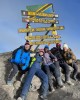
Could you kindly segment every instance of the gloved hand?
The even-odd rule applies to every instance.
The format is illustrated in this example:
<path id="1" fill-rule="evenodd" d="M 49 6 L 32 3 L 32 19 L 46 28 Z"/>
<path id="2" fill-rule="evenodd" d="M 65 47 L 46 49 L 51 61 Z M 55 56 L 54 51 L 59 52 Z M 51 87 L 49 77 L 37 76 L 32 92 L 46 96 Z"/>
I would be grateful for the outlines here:
<path id="1" fill-rule="evenodd" d="M 67 53 L 67 58 L 70 59 L 72 58 L 71 54 Z"/>
<path id="2" fill-rule="evenodd" d="M 26 65 L 24 64 L 22 64 L 22 63 L 18 65 L 22 68 L 22 67 Z"/>
<path id="3" fill-rule="evenodd" d="M 26 66 L 22 66 L 21 69 L 24 70 L 26 69 Z"/>
<path id="4" fill-rule="evenodd" d="M 53 62 L 58 61 L 56 57 L 54 60 L 53 58 Z"/>
<path id="5" fill-rule="evenodd" d="M 54 60 L 54 61 L 58 61 L 56 57 Z"/>

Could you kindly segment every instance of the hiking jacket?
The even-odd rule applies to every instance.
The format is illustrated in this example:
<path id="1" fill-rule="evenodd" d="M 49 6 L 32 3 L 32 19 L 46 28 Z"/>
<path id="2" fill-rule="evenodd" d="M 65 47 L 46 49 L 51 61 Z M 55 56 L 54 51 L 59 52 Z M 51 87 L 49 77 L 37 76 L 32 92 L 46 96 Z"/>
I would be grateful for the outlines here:
<path id="1" fill-rule="evenodd" d="M 65 60 L 68 64 L 72 64 L 74 60 L 75 61 L 76 61 L 76 57 L 70 48 L 69 47 L 68 51 L 64 52 L 66 51 L 63 51 L 63 56 Z"/>
<path id="2" fill-rule="evenodd" d="M 55 47 L 54 46 L 51 50 L 51 53 L 56 56 L 59 61 L 64 61 L 63 56 L 63 50 L 61 49 L 59 49 Z"/>
<path id="3" fill-rule="evenodd" d="M 36 53 L 36 56 L 33 58 L 35 58 L 32 64 L 31 63 L 31 67 L 33 67 L 41 69 L 41 66 L 43 61 L 43 57 L 38 54 L 40 53 Z"/>
<path id="4" fill-rule="evenodd" d="M 22 65 L 22 70 L 24 70 L 29 66 L 30 58 L 30 51 L 27 51 L 23 49 L 25 48 L 21 48 L 18 50 L 17 51 L 14 58 L 11 59 L 11 62 L 19 65 Z"/>
<path id="5" fill-rule="evenodd" d="M 58 59 L 51 53 L 44 53 L 43 59 L 44 59 L 43 65 L 48 65 L 53 64 L 53 59 Z"/>

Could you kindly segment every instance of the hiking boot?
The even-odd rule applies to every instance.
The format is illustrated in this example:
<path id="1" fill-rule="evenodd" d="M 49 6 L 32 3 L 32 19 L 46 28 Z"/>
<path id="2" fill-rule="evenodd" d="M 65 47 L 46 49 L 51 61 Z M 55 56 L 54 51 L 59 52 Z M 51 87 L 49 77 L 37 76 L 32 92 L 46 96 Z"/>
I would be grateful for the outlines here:
<path id="1" fill-rule="evenodd" d="M 52 86 L 50 90 L 51 91 L 53 91 L 54 93 L 55 90 L 53 86 Z"/>
<path id="2" fill-rule="evenodd" d="M 53 93 L 55 91 L 54 87 L 52 90 L 48 92 L 48 95 Z"/>
<path id="3" fill-rule="evenodd" d="M 22 98 L 20 97 L 16 100 L 22 100 Z"/>
<path id="4" fill-rule="evenodd" d="M 24 96 L 22 97 L 20 97 L 16 100 L 26 100 Z"/>
<path id="5" fill-rule="evenodd" d="M 74 85 L 75 84 L 70 81 L 65 82 L 70 85 Z"/>
<path id="6" fill-rule="evenodd" d="M 41 95 L 40 98 L 42 100 L 48 100 L 47 96 Z"/>
<path id="7" fill-rule="evenodd" d="M 63 83 L 60 77 L 59 78 L 58 76 L 57 81 L 59 87 L 63 87 Z"/>
<path id="8" fill-rule="evenodd" d="M 66 88 L 64 87 L 66 86 L 63 85 L 59 86 L 61 89 Z"/>
<path id="9" fill-rule="evenodd" d="M 77 81 L 77 77 L 75 76 L 73 76 L 73 78 L 76 82 Z"/>
<path id="10" fill-rule="evenodd" d="M 62 87 L 59 88 L 62 89 L 64 90 L 65 88 L 65 86 L 62 86 Z"/>
<path id="11" fill-rule="evenodd" d="M 56 91 L 55 90 L 54 87 L 51 91 L 52 92 Z"/>

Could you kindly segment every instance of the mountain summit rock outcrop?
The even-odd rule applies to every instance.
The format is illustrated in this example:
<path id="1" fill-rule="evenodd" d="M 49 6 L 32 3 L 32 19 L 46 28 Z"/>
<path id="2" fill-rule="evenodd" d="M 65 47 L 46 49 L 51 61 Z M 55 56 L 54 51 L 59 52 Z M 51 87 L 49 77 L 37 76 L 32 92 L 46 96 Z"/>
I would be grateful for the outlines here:
<path id="1" fill-rule="evenodd" d="M 0 100 L 16 100 L 16 99 L 19 95 L 21 91 L 21 88 L 23 84 L 23 79 L 21 79 L 21 81 L 16 80 L 16 76 L 14 79 L 15 82 L 14 82 L 13 86 L 10 86 L 6 85 L 6 83 L 7 77 L 11 68 L 11 66 L 8 60 L 11 56 L 11 52 L 7 53 L 0 54 Z M 64 84 L 65 86 L 65 88 L 61 89 L 56 89 L 54 93 L 49 95 L 48 98 L 48 100 L 80 100 L 80 80 L 79 78 L 79 82 L 78 80 L 77 82 L 73 80 L 71 81 L 75 83 L 75 84 L 74 86 L 70 86 L 66 84 Z M 37 89 L 39 89 L 39 88 L 41 84 L 41 83 L 38 77 L 34 76 L 33 81 L 32 81 L 30 90 L 28 96 L 27 100 L 38 100 L 38 94 Z M 78 59 L 79 71 L 80 72 L 80 62 Z M 78 74 L 78 79 L 79 77 L 80 79 L 80 74 Z M 63 80 L 64 78 L 63 76 L 65 75 L 62 75 Z M 72 71 L 72 68 L 71 69 Z"/>

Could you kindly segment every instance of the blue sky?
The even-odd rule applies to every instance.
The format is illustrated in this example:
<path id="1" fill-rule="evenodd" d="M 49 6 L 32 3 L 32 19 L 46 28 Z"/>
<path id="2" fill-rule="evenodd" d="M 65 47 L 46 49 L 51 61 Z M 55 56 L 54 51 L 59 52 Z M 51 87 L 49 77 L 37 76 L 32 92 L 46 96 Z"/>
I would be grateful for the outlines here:
<path id="1" fill-rule="evenodd" d="M 19 46 L 25 43 L 25 38 L 24 40 L 25 34 L 19 34 L 18 31 L 19 28 L 25 28 L 26 24 L 22 22 L 21 10 L 25 10 L 27 5 L 44 4 L 49 3 L 53 3 L 55 12 L 57 13 L 55 14 L 59 14 L 59 25 L 65 26 L 65 30 L 61 31 L 58 31 L 58 35 L 59 33 L 62 37 L 62 43 L 67 43 L 74 52 L 76 54 L 77 58 L 80 58 L 80 44 L 79 46 L 80 40 L 80 18 L 79 20 L 80 16 L 80 0 L 40 0 L 40 3 L 39 0 L 0 0 L 0 53 L 4 52 L 8 52 L 13 50 Z M 52 44 L 50 47 L 51 48 Z"/>

